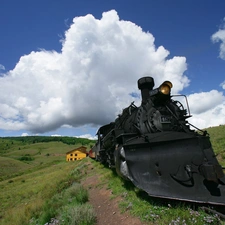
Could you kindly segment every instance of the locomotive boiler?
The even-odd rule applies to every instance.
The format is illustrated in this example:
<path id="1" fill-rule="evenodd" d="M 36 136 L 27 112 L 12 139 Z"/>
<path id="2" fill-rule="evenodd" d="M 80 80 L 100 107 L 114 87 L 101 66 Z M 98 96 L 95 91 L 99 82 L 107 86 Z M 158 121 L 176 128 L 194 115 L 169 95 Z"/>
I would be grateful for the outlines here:
<path id="1" fill-rule="evenodd" d="M 186 119 L 190 117 L 189 106 L 186 110 L 181 103 L 174 98 L 171 94 L 172 83 L 168 81 L 163 82 L 158 88 L 153 89 L 155 80 L 151 77 L 143 77 L 138 80 L 138 88 L 141 90 L 142 102 L 138 108 L 133 102 L 117 117 L 115 121 L 100 127 L 97 133 L 98 137 L 96 144 L 92 149 L 92 157 L 101 162 L 115 168 L 118 174 L 125 179 L 130 180 L 134 185 L 148 193 L 150 196 L 219 205 L 225 205 L 225 178 L 222 167 L 218 162 L 212 148 L 209 137 L 206 131 L 202 131 L 192 127 Z"/>

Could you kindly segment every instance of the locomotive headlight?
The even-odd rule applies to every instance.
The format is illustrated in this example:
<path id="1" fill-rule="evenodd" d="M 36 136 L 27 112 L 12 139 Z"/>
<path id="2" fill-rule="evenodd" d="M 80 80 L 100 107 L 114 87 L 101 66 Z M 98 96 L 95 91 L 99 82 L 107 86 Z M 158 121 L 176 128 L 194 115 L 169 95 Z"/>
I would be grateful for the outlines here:
<path id="1" fill-rule="evenodd" d="M 173 86 L 171 82 L 169 81 L 164 81 L 166 82 L 162 82 L 164 83 L 160 85 L 159 90 L 162 94 L 167 95 L 169 95 L 172 87 Z"/>
<path id="2" fill-rule="evenodd" d="M 170 94 L 172 86 L 173 86 L 171 82 L 170 81 L 166 81 L 162 83 L 159 87 L 155 89 L 150 91 L 149 93 L 150 97 L 154 98 L 153 102 L 159 102 L 157 103 L 164 101 L 170 97 Z"/>

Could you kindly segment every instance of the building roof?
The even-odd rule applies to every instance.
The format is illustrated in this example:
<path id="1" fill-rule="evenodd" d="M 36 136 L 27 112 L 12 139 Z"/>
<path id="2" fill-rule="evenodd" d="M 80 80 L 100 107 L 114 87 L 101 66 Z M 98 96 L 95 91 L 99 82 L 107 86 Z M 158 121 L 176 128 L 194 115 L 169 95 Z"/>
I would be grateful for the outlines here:
<path id="1" fill-rule="evenodd" d="M 68 154 L 69 154 L 75 151 L 80 151 L 86 153 L 86 151 L 87 147 L 81 146 L 77 148 L 69 151 L 65 153 Z"/>

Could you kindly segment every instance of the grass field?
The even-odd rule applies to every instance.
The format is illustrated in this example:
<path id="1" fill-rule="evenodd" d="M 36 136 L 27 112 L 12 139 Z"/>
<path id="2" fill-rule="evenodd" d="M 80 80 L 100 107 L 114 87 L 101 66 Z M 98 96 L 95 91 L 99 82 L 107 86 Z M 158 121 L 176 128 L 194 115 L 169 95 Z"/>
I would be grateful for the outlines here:
<path id="1" fill-rule="evenodd" d="M 66 160 L 66 152 L 67 152 L 73 149 L 81 146 L 81 142 L 75 145 L 71 145 L 65 144 L 61 142 L 56 142 L 30 143 L 25 143 L 18 141 L 13 141 L 5 139 L 0 139 L 0 181 L 5 179 L 14 177 L 29 172 L 41 169 L 49 166 L 55 163 L 62 162 Z M 89 148 L 89 144 L 87 147 Z"/>
<path id="2" fill-rule="evenodd" d="M 200 209 L 194 209 L 187 205 L 159 201 L 151 198 L 136 188 L 130 183 L 122 180 L 112 171 L 96 162 L 87 158 L 83 160 L 75 162 L 66 162 L 66 158 L 65 153 L 75 148 L 80 147 L 82 143 L 68 144 L 58 141 L 40 142 L 9 139 L 0 138 L 0 225 L 28 225 L 44 224 L 49 221 L 51 217 L 56 217 L 72 224 L 70 219 L 77 220 L 79 219 L 71 216 L 70 214 L 82 216 L 80 212 L 86 212 L 91 215 L 88 223 L 87 221 L 83 224 L 94 224 L 95 220 L 93 209 L 86 202 L 88 198 L 87 193 L 75 185 L 82 176 L 90 176 L 97 173 L 102 177 L 102 185 L 107 184 L 114 194 L 115 197 L 119 195 L 124 198 L 120 205 L 122 211 L 128 211 L 133 215 L 141 218 L 141 220 L 149 223 L 156 224 L 225 224 L 217 217 L 208 215 Z M 213 147 L 218 159 L 223 166 L 225 166 L 225 126 L 220 126 L 207 129 L 210 135 Z M 75 196 L 70 193 L 79 193 L 80 196 L 82 191 L 85 201 L 81 201 L 82 208 L 76 208 L 79 204 L 75 201 L 70 200 Z M 91 171 L 87 171 L 86 162 L 94 164 L 94 169 Z M 92 142 L 86 146 L 90 148 Z M 85 215 L 81 219 L 83 222 Z"/>
<path id="3" fill-rule="evenodd" d="M 61 193 L 65 188 L 70 187 L 72 182 L 73 183 L 77 177 L 71 176 L 71 172 L 83 162 L 79 161 L 70 163 L 66 162 L 66 152 L 81 146 L 81 142 L 74 145 L 69 145 L 58 141 L 38 143 L 32 143 L 21 141 L 17 141 L 9 139 L 4 139 L 0 138 L 0 217 L 0 224 L 5 225 L 9 224 L 12 225 L 29 224 L 30 218 L 35 218 L 41 215 L 47 200 L 48 200 L 57 193 Z"/>
<path id="4" fill-rule="evenodd" d="M 208 128 L 207 130 L 210 135 L 210 139 L 214 150 L 217 156 L 217 159 L 220 161 L 221 165 L 225 167 L 225 125 L 220 125 L 222 126 Z"/>

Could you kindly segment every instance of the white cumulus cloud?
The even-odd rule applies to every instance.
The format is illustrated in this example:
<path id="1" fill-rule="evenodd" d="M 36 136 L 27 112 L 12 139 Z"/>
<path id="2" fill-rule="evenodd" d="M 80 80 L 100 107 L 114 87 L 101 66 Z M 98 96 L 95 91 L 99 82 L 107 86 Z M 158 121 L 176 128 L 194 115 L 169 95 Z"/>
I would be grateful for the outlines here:
<path id="1" fill-rule="evenodd" d="M 72 25 L 68 28 L 62 41 L 61 52 L 41 50 L 22 56 L 13 70 L 6 72 L 4 76 L 0 76 L 0 129 L 11 130 L 24 130 L 36 134 L 55 130 L 61 127 L 69 127 L 98 126 L 113 121 L 118 113 L 132 101 L 136 101 L 138 106 L 141 100 L 136 97 L 141 95 L 137 87 L 137 80 L 143 76 L 150 76 L 154 78 L 156 87 L 166 80 L 170 80 L 173 84 L 173 94 L 180 92 L 189 85 L 189 78 L 184 74 L 187 69 L 186 58 L 177 56 L 169 59 L 169 51 L 162 46 L 156 47 L 154 36 L 149 32 L 145 32 L 137 25 L 129 21 L 120 20 L 116 10 L 103 13 L 101 20 L 89 15 L 74 18 Z M 197 93 L 188 96 L 190 107 L 194 117 L 190 119 L 193 124 L 202 128 L 225 123 L 225 101 L 223 93 L 213 90 L 209 92 Z M 221 41 L 221 59 L 224 55 L 224 36 L 223 29 L 212 35 L 212 41 Z M 89 134 L 81 137 L 93 138 Z"/>
<path id="2" fill-rule="evenodd" d="M 221 83 L 220 85 L 225 91 L 225 81 Z"/>
<path id="3" fill-rule="evenodd" d="M 16 130 L 23 129 L 33 133 L 41 133 L 53 130 L 67 125 L 77 127 L 87 124 L 92 126 L 96 126 L 104 124 L 114 120 L 116 115 L 133 100 L 136 100 L 135 95 L 130 93 L 139 93 L 137 86 L 137 80 L 141 77 L 146 75 L 154 77 L 156 86 L 165 80 L 170 80 L 174 85 L 173 91 L 177 93 L 189 84 L 189 80 L 184 74 L 187 66 L 185 57 L 178 57 L 169 58 L 169 51 L 162 46 L 156 47 L 154 43 L 154 38 L 152 34 L 148 32 L 144 32 L 141 28 L 132 22 L 120 20 L 116 10 L 112 10 L 103 14 L 101 19 L 97 19 L 90 15 L 74 18 L 73 23 L 65 33 L 65 37 L 62 41 L 62 48 L 60 52 L 42 50 L 22 56 L 13 70 L 7 72 L 4 76 L 0 77 L 0 100 L 1 104 L 0 115 L 0 129 Z"/>
<path id="4" fill-rule="evenodd" d="M 0 70 L 5 70 L 5 68 L 1 63 L 0 66 Z"/>
<path id="5" fill-rule="evenodd" d="M 218 31 L 211 36 L 211 38 L 214 43 L 219 42 L 220 42 L 220 48 L 219 57 L 224 60 L 225 60 L 225 18 L 223 19 L 224 23 Z"/>
<path id="6" fill-rule="evenodd" d="M 188 96 L 188 100 L 191 108 L 193 108 L 191 113 L 198 114 L 205 112 L 214 108 L 218 105 L 223 103 L 225 101 L 225 97 L 222 92 L 218 92 L 217 90 L 212 90 L 209 92 L 204 92 L 192 94 Z"/>
<path id="7" fill-rule="evenodd" d="M 82 134 L 84 135 L 76 136 L 78 138 L 86 138 L 92 140 L 97 140 L 97 136 L 93 136 L 90 134 Z"/>
<path id="8" fill-rule="evenodd" d="M 188 96 L 188 100 L 193 117 L 189 119 L 189 123 L 190 122 L 194 125 L 200 128 L 206 128 L 211 126 L 215 126 L 223 124 L 225 124 L 225 97 L 222 92 L 218 92 L 217 90 L 212 90 L 209 92 L 205 92 L 192 94 Z"/>

